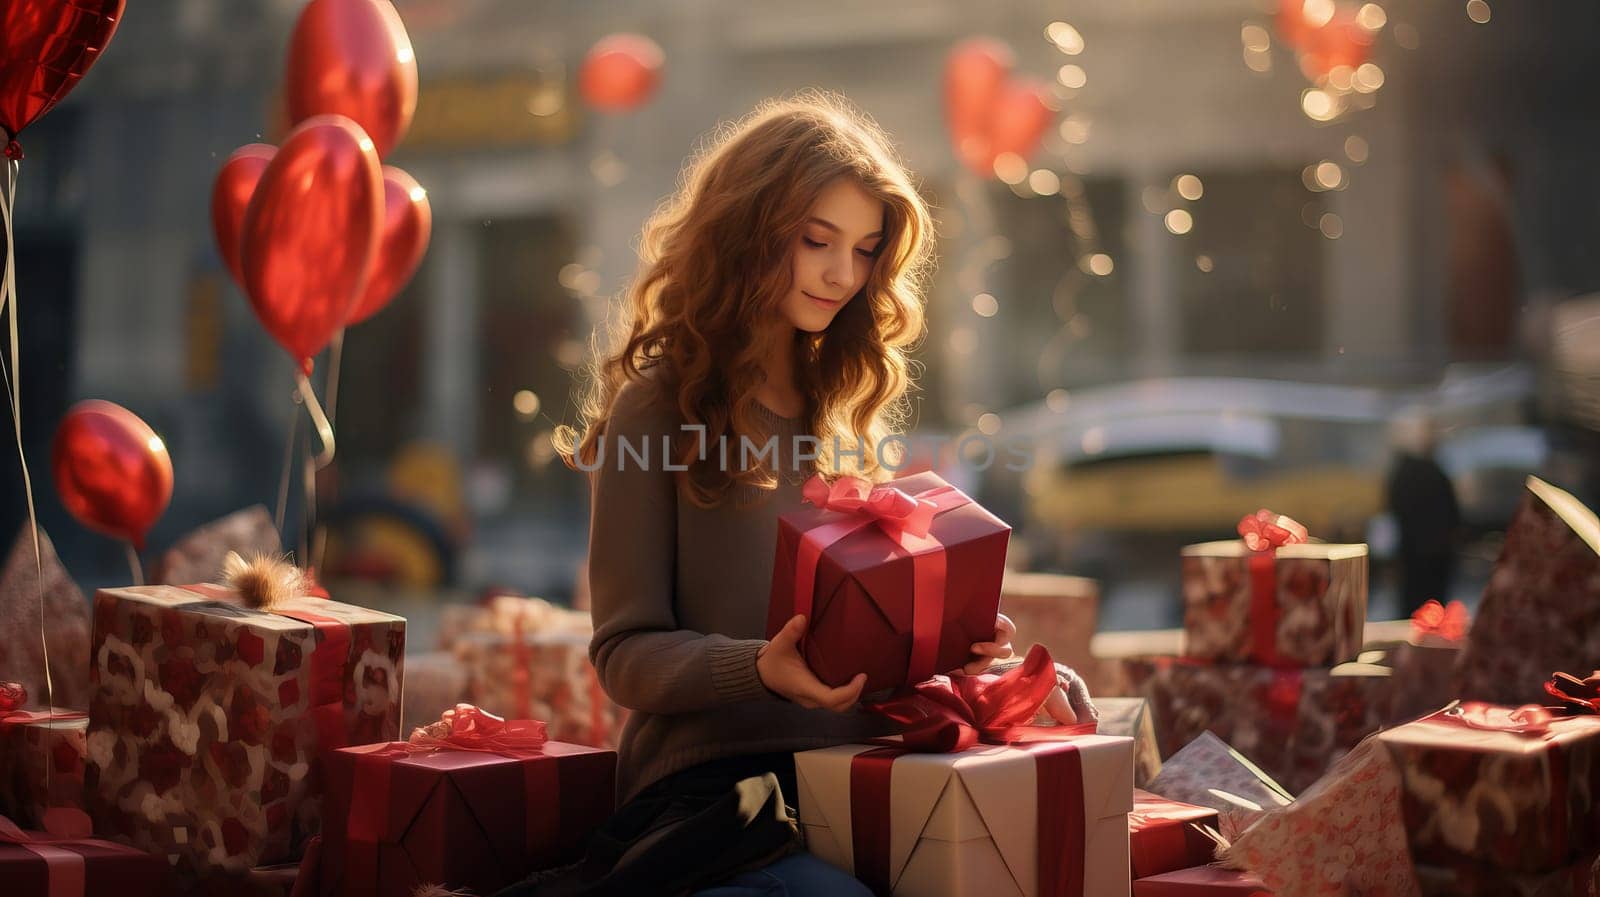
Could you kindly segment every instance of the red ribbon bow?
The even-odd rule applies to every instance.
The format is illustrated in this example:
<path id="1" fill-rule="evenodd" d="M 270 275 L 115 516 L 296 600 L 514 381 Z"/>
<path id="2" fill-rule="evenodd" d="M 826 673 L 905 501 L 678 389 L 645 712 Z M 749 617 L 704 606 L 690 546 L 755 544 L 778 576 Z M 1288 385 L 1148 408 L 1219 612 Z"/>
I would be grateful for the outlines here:
<path id="1" fill-rule="evenodd" d="M 940 507 L 936 502 L 913 496 L 892 485 L 874 485 L 860 477 L 842 476 L 831 485 L 819 474 L 809 479 L 802 487 L 802 499 L 822 509 L 873 517 L 879 526 L 892 535 L 902 532 L 925 538 Z"/>
<path id="2" fill-rule="evenodd" d="M 1305 526 L 1287 516 L 1262 508 L 1253 514 L 1246 516 L 1239 521 L 1237 529 L 1247 548 L 1252 551 L 1264 551 L 1292 544 L 1305 543 L 1309 537 Z"/>
<path id="3" fill-rule="evenodd" d="M 1055 665 L 1047 649 L 1037 644 L 1031 648 L 1023 664 L 1003 674 L 937 676 L 913 686 L 909 692 L 867 705 L 867 709 L 909 726 L 896 746 L 923 753 L 946 753 L 968 750 L 979 743 L 1004 744 L 1062 739 L 1096 732 L 1095 721 L 1070 725 L 1035 726 L 1031 724 L 1057 684 Z"/>
<path id="4" fill-rule="evenodd" d="M 462 750 L 498 753 L 510 756 L 537 754 L 548 740 L 546 722 L 534 720 L 506 720 L 471 704 L 459 703 L 453 708 L 445 710 L 438 721 L 414 730 L 406 743 L 408 751 L 423 750 Z"/>
<path id="5" fill-rule="evenodd" d="M 1449 641 L 1458 641 L 1464 637 L 1470 624 L 1470 616 L 1461 601 L 1450 601 L 1448 605 L 1441 605 L 1438 601 L 1429 599 L 1411 617 L 1412 630 L 1414 637 L 1433 635 Z"/>
<path id="6" fill-rule="evenodd" d="M 1556 672 L 1545 684 L 1545 690 L 1551 695 L 1561 701 L 1564 709 L 1573 715 L 1600 714 L 1600 669 L 1583 679 L 1563 672 Z"/>

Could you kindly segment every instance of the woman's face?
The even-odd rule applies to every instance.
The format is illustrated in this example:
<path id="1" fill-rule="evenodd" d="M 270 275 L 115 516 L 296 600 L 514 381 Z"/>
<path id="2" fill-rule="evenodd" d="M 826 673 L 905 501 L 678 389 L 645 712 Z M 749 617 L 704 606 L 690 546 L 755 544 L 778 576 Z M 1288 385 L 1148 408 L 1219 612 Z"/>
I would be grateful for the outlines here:
<path id="1" fill-rule="evenodd" d="M 883 238 L 885 206 L 851 177 L 840 177 L 825 187 L 807 215 L 793 249 L 792 287 L 779 306 L 783 317 L 797 329 L 815 333 L 827 328 L 835 316 L 864 286 Z"/>

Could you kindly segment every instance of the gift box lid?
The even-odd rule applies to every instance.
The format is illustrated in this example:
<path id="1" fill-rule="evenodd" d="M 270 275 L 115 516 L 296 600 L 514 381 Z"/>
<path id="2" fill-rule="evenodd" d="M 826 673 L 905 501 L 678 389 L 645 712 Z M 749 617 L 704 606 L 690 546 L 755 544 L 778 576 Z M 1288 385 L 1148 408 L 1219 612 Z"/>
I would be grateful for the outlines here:
<path id="1" fill-rule="evenodd" d="M 1586 715 L 1554 718 L 1548 721 L 1548 729 L 1532 732 L 1518 730 L 1523 727 L 1509 716 L 1517 708 L 1469 702 L 1468 706 L 1479 708 L 1476 725 L 1467 726 L 1449 719 L 1460 707 L 1447 708 L 1379 733 L 1380 740 L 1389 745 L 1477 753 L 1488 752 L 1511 755 L 1535 755 L 1548 752 L 1553 745 L 1563 745 L 1600 736 L 1600 716 Z M 1500 720 L 1505 728 L 1488 728 Z"/>
<path id="2" fill-rule="evenodd" d="M 1336 543 L 1308 542 L 1281 546 L 1275 549 L 1275 557 L 1286 559 L 1340 560 L 1367 556 L 1369 552 L 1367 543 Z M 1246 548 L 1242 540 L 1235 539 L 1192 544 L 1183 547 L 1180 555 L 1184 557 L 1217 557 L 1226 558 L 1247 557 L 1256 553 Z"/>
<path id="3" fill-rule="evenodd" d="M 890 839 L 889 879 L 898 880 L 919 841 L 923 839 L 954 842 L 991 838 L 1021 893 L 1032 893 L 1038 853 L 1035 801 L 1051 799 L 1038 793 L 1035 762 L 1028 748 L 983 746 L 959 753 L 907 753 L 894 758 L 890 789 L 893 812 Z M 802 822 L 829 829 L 840 851 L 854 866 L 851 799 L 851 766 L 855 755 L 876 749 L 868 745 L 845 745 L 797 753 L 795 757 Z M 1090 828 L 1099 820 L 1127 814 L 1132 807 L 1133 739 L 1118 736 L 1086 735 L 1064 742 L 1077 748 L 1082 765 L 1085 825 Z"/>
<path id="4" fill-rule="evenodd" d="M 303 629 L 309 624 L 293 617 L 296 612 L 331 618 L 348 624 L 405 623 L 405 618 L 373 609 L 310 596 L 293 597 L 276 604 L 271 612 L 246 606 L 231 589 L 217 585 L 203 585 L 199 590 L 167 585 L 155 585 L 99 589 L 95 601 L 107 600 L 130 601 L 184 613 L 199 613 L 235 619 L 244 625 L 264 630 L 291 631 Z"/>

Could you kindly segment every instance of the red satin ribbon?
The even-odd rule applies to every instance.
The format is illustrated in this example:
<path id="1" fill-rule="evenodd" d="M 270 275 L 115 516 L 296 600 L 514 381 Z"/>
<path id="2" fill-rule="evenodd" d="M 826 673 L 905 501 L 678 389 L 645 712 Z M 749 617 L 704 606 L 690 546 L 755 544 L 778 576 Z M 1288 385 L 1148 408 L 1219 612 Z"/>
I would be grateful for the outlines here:
<path id="1" fill-rule="evenodd" d="M 1283 665 L 1284 661 L 1278 649 L 1278 628 L 1280 613 L 1277 597 L 1277 581 L 1274 551 L 1282 545 L 1304 543 L 1308 537 L 1307 529 L 1295 520 L 1263 508 L 1239 521 L 1237 529 L 1246 547 L 1253 553 L 1248 557 L 1251 588 L 1249 613 L 1252 657 L 1259 663 L 1269 666 Z"/>
<path id="2" fill-rule="evenodd" d="M 1411 630 L 1414 641 L 1430 635 L 1453 642 L 1460 641 L 1465 635 L 1470 624 L 1470 617 L 1464 605 L 1459 601 L 1452 601 L 1446 606 L 1435 600 L 1430 599 L 1411 615 Z"/>
<path id="3" fill-rule="evenodd" d="M 820 509 L 842 513 L 843 518 L 827 520 L 800 534 L 794 589 L 794 614 L 812 617 L 816 573 L 825 550 L 867 526 L 877 525 L 899 549 L 911 555 L 913 572 L 912 646 L 908 666 L 907 682 L 920 682 L 934 675 L 944 614 L 947 558 L 943 544 L 929 534 L 934 516 L 970 503 L 971 498 L 947 484 L 912 495 L 890 485 L 873 485 L 857 477 L 842 476 L 831 486 L 818 474 L 801 486 L 804 499 Z"/>
<path id="4" fill-rule="evenodd" d="M 1031 754 L 1036 770 L 1037 790 L 1035 804 L 1037 889 L 1040 897 L 1083 897 L 1086 844 L 1082 758 L 1071 741 L 1016 745 L 1016 749 Z M 890 871 L 892 774 L 893 761 L 909 751 L 897 748 L 877 748 L 853 756 L 850 773 L 852 842 L 855 876 L 881 895 L 890 894 L 893 884 Z"/>
<path id="5" fill-rule="evenodd" d="M 0 843 L 14 844 L 39 856 L 47 865 L 48 888 L 47 897 L 83 897 L 86 890 L 86 872 L 84 855 L 76 851 L 78 847 L 96 847 L 116 849 L 120 846 L 107 841 L 84 837 L 62 837 L 24 831 L 6 816 L 0 814 Z"/>
<path id="6" fill-rule="evenodd" d="M 391 774 L 395 764 L 415 756 L 445 750 L 463 750 L 497 754 L 513 760 L 526 760 L 545 756 L 546 723 L 532 720 L 506 720 L 466 703 L 444 712 L 439 722 L 414 731 L 409 741 L 361 746 L 345 749 L 356 754 L 346 827 L 346 864 L 345 893 L 352 895 L 377 895 L 380 878 L 380 844 L 398 839 L 409 821 L 391 819 Z M 530 858 L 537 855 L 538 848 L 555 843 L 560 827 L 560 813 L 549 811 L 552 805 L 559 806 L 559 771 L 556 763 L 523 763 L 525 846 Z"/>

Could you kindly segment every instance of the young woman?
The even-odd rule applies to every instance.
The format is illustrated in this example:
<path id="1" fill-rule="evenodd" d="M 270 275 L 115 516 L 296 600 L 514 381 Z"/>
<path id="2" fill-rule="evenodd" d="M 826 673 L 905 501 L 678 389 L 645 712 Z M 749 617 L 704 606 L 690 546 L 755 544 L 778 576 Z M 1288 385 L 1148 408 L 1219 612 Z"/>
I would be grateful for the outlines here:
<path id="1" fill-rule="evenodd" d="M 579 434 L 566 430 L 558 441 L 568 465 L 590 471 L 592 490 L 589 572 L 595 630 L 590 652 L 606 693 L 631 713 L 619 747 L 618 793 L 624 811 L 701 794 L 691 813 L 749 777 L 770 774 L 790 807 L 795 803 L 792 752 L 891 734 L 895 726 L 856 708 L 865 676 L 835 688 L 818 681 L 796 648 L 808 621 L 796 616 L 770 642 L 764 636 L 779 513 L 800 507 L 800 485 L 815 472 L 888 480 L 897 461 L 876 449 L 906 422 L 907 353 L 924 331 L 922 288 L 931 264 L 931 225 L 927 208 L 878 126 L 836 96 L 811 93 L 769 103 L 722 131 L 690 164 L 680 187 L 643 228 L 640 274 L 630 288 L 610 353 L 599 355 Z M 706 894 L 867 894 L 865 887 L 802 851 L 753 870 L 765 857 L 753 849 L 740 858 L 684 857 L 706 874 L 682 878 L 694 888 L 722 881 Z M 974 644 L 970 673 L 1011 656 L 1012 625 L 1001 616 L 993 640 Z M 1065 723 L 1093 710 L 1080 681 L 1066 671 L 1068 689 L 1052 697 L 1050 714 Z M 620 838 L 655 830 L 640 822 Z"/>

